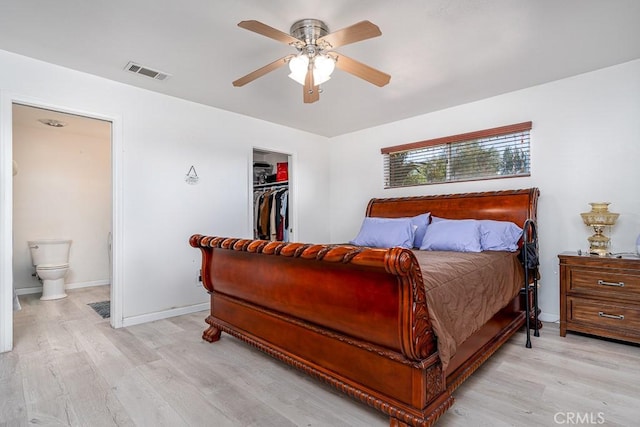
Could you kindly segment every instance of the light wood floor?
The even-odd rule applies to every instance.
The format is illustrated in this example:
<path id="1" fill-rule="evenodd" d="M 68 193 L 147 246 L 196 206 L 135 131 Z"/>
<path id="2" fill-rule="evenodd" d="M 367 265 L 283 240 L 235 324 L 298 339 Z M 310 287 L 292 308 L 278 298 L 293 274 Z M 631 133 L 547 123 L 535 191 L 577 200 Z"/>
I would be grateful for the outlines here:
<path id="1" fill-rule="evenodd" d="M 155 426 L 388 426 L 388 418 L 224 334 L 220 342 L 212 344 L 201 341 L 205 312 L 114 330 L 86 304 L 109 299 L 109 288 L 103 286 L 73 290 L 65 300 L 41 302 L 38 295 L 21 296 L 23 310 L 15 314 L 15 351 L 0 355 L 0 426 L 48 425 L 99 426 L 127 425 Z M 531 426 L 574 425 L 567 420 L 581 420 L 583 425 L 636 426 L 640 413 L 640 347 L 571 334 L 560 339 L 556 325 L 546 323 L 540 337 L 534 339 L 534 349 L 525 349 L 523 334 L 518 334 L 455 392 L 456 402 L 437 426 Z"/>

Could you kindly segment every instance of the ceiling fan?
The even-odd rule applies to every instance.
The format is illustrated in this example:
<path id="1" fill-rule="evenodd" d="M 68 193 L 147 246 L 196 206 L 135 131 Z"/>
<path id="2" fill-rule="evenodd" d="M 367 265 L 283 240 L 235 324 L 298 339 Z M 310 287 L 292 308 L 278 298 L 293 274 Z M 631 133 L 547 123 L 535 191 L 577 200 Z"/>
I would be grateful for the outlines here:
<path id="1" fill-rule="evenodd" d="M 289 63 L 290 72 L 289 76 L 304 86 L 303 93 L 303 99 L 305 103 L 312 103 L 319 100 L 320 89 L 319 85 L 328 80 L 335 67 L 354 75 L 380 87 L 389 83 L 390 79 L 389 75 L 337 52 L 333 50 L 338 47 L 379 36 L 382 34 L 378 26 L 366 20 L 337 31 L 329 33 L 327 25 L 322 21 L 315 19 L 301 19 L 292 25 L 288 34 L 255 20 L 241 21 L 238 26 L 291 46 L 297 49 L 298 54 L 290 54 L 276 60 L 234 81 L 232 86 L 239 87 Z"/>

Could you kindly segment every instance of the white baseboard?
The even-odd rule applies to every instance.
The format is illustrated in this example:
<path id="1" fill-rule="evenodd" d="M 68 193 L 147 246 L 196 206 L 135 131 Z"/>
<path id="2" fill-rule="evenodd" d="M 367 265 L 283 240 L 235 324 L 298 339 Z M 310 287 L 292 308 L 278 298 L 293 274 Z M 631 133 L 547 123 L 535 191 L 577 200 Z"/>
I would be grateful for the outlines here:
<path id="1" fill-rule="evenodd" d="M 81 282 L 66 284 L 65 287 L 66 290 L 84 288 L 89 287 L 109 285 L 111 281 L 107 280 L 99 280 L 95 281 Z M 15 290 L 17 295 L 24 295 L 31 294 L 42 293 L 42 286 L 37 286 L 35 287 L 30 287 L 16 288 Z"/>
<path id="2" fill-rule="evenodd" d="M 26 295 L 31 294 L 42 293 L 42 286 L 37 286 L 37 287 L 17 288 L 15 290 L 17 295 Z"/>
<path id="3" fill-rule="evenodd" d="M 540 321 L 545 322 L 554 323 L 559 322 L 560 318 L 559 315 L 549 313 L 541 312 L 538 317 Z"/>
<path id="4" fill-rule="evenodd" d="M 69 290 L 70 289 L 75 289 L 89 287 L 100 286 L 109 285 L 110 283 L 111 282 L 107 279 L 103 279 L 105 280 L 100 280 L 84 282 L 73 283 L 67 284 L 65 285 L 65 289 Z"/>
<path id="5" fill-rule="evenodd" d="M 168 318 L 208 310 L 210 307 L 210 302 L 172 309 L 130 317 L 126 317 L 123 319 L 122 326 L 126 327 Z"/>

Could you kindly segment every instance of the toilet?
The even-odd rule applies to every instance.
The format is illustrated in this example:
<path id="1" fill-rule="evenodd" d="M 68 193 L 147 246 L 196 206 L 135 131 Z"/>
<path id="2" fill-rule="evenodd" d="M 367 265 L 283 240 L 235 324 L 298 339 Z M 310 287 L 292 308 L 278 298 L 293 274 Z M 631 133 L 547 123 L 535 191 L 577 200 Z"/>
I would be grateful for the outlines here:
<path id="1" fill-rule="evenodd" d="M 72 241 L 67 239 L 42 239 L 40 240 L 33 240 L 28 242 L 33 264 L 36 268 L 36 275 L 42 281 L 43 289 L 41 300 L 53 300 L 67 297 L 64 280 L 69 268 L 69 254 Z"/>

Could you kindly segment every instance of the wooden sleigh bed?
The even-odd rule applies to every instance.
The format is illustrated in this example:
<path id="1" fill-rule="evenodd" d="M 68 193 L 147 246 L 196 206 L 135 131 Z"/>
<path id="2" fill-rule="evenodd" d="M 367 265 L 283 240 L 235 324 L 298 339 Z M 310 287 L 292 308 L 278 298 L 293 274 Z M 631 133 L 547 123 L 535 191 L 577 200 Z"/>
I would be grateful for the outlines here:
<path id="1" fill-rule="evenodd" d="M 206 321 L 209 325 L 202 338 L 210 342 L 219 340 L 221 332 L 225 332 L 293 366 L 389 416 L 391 426 L 430 426 L 453 404 L 452 392 L 517 331 L 525 325 L 524 303 L 520 292 L 458 346 L 453 356 L 443 364 L 438 349 L 438 340 L 432 320 L 421 269 L 414 252 L 404 248 L 375 249 L 356 246 L 291 243 L 192 235 L 189 243 L 202 251 L 202 283 L 211 296 L 211 312 Z M 435 216 L 454 219 L 488 219 L 513 222 L 521 227 L 527 219 L 536 220 L 538 189 L 380 199 L 371 199 L 365 214 L 370 217 L 410 217 L 428 212 Z"/>

